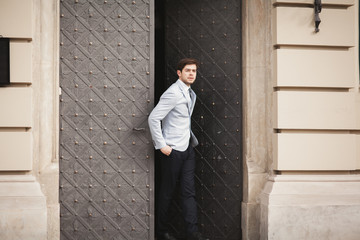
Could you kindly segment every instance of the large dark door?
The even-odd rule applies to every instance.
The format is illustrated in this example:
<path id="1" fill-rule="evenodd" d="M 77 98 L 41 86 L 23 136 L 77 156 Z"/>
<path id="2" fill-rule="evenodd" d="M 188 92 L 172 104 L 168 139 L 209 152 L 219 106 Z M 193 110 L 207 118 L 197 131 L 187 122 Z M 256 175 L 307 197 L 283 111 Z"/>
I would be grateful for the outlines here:
<path id="1" fill-rule="evenodd" d="M 147 126 L 147 117 L 153 106 L 153 68 L 153 1 L 109 0 L 60 0 L 61 27 L 60 38 L 60 83 L 62 91 L 60 106 L 60 187 L 61 239 L 99 239 L 140 240 L 153 239 L 153 205 L 153 149 Z"/>
<path id="2" fill-rule="evenodd" d="M 157 41 L 163 44 L 163 49 L 157 44 L 157 86 L 162 87 L 161 79 L 165 79 L 165 88 L 170 85 L 177 79 L 176 70 L 177 60 L 186 57 L 193 57 L 199 60 L 201 64 L 196 81 L 192 87 L 198 96 L 192 119 L 192 127 L 201 144 L 196 148 L 197 158 L 196 182 L 200 229 L 209 239 L 228 240 L 241 239 L 241 211 L 242 189 L 242 149 L 241 145 L 242 131 L 241 101 L 242 97 L 241 62 L 241 0 L 228 0 L 224 1 L 214 0 L 166 0 L 168 1 L 158 1 L 166 4 L 162 7 L 157 6 L 157 13 L 162 14 L 163 18 L 157 18 L 157 24 L 162 26 L 157 27 Z M 174 202 L 172 209 L 172 231 L 176 232 L 179 237 L 183 237 L 183 225 L 179 200 Z"/>

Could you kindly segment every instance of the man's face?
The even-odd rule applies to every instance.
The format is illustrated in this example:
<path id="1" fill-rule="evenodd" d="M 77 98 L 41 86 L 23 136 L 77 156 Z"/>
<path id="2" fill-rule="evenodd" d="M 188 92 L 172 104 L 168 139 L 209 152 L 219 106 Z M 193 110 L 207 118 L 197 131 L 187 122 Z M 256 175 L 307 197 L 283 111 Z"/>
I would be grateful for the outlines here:
<path id="1" fill-rule="evenodd" d="M 195 82 L 197 72 L 197 68 L 196 64 L 188 64 L 190 65 L 185 65 L 185 66 L 182 71 L 178 70 L 177 69 L 177 73 L 178 75 L 180 80 L 184 82 L 187 86 L 189 86 Z"/>

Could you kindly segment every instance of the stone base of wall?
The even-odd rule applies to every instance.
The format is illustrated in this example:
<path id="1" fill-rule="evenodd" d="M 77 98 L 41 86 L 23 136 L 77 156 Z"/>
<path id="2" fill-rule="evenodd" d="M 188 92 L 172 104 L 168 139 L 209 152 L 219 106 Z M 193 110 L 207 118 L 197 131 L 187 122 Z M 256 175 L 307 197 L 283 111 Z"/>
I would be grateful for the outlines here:
<path id="1" fill-rule="evenodd" d="M 259 222 L 260 216 L 259 218 L 260 212 L 260 208 L 258 203 L 244 203 L 243 201 L 242 206 L 242 218 L 241 222 L 242 226 L 241 225 L 242 231 L 242 239 L 245 240 L 259 239 L 260 233 L 259 235 L 260 220 Z"/>
<path id="2" fill-rule="evenodd" d="M 41 192 L 39 183 L 37 183 L 34 177 L 29 175 L 20 175 L 16 176 L 2 175 L 0 178 L 0 239 L 13 240 L 24 240 L 22 239 L 31 240 L 45 240 L 47 237 L 47 213 L 46 198 Z"/>
<path id="3" fill-rule="evenodd" d="M 272 178 L 267 183 L 261 197 L 261 216 L 260 239 L 279 240 L 286 240 L 290 239 L 295 240 L 325 240 L 339 239 L 354 240 L 359 239 L 360 233 L 360 175 L 322 175 L 298 176 L 292 175 L 284 176 L 280 175 Z"/>

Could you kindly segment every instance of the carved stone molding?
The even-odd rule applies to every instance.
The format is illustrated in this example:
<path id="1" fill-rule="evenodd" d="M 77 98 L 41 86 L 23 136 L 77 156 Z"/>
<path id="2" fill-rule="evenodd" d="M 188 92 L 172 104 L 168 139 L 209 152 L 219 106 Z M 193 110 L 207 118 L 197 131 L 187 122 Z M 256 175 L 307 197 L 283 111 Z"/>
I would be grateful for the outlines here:
<path id="1" fill-rule="evenodd" d="M 47 239 L 53 239 L 55 240 L 60 238 L 59 202 L 58 192 L 59 186 L 59 164 L 58 159 L 59 153 L 59 109 L 58 105 L 59 87 L 59 13 L 59 0 L 43 1 L 45 0 L 33 0 L 34 15 L 33 24 L 35 34 L 33 40 L 33 77 L 34 81 L 32 86 L 34 98 L 34 119 L 33 136 L 34 148 L 33 153 L 34 157 L 33 174 L 41 185 L 41 190 L 46 197 L 47 219 Z"/>
<path id="2" fill-rule="evenodd" d="M 243 132 L 243 139 L 244 179 L 242 211 L 242 232 L 243 239 L 259 239 L 260 221 L 260 212 L 259 197 L 267 178 L 272 161 L 271 146 L 271 63 L 270 59 L 272 49 L 271 44 L 271 1 L 263 0 L 244 0 L 242 9 L 243 37 Z"/>

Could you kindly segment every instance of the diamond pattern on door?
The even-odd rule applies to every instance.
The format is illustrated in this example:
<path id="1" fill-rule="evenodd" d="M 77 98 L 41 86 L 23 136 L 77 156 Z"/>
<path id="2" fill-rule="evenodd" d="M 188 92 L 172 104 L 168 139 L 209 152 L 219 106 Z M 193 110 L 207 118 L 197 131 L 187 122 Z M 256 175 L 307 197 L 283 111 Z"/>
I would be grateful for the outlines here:
<path id="1" fill-rule="evenodd" d="M 211 239 L 226 240 L 237 240 L 241 238 L 242 165 L 241 128 L 242 130 L 241 105 L 242 94 L 241 67 L 241 0 L 186 0 L 182 1 L 174 0 L 167 0 L 165 10 L 165 38 L 166 46 L 165 53 L 167 86 L 171 85 L 177 78 L 175 67 L 179 59 L 186 57 L 194 57 L 201 62 L 196 81 L 192 87 L 198 96 L 192 119 L 192 127 L 201 144 L 196 148 L 197 158 L 196 186 L 200 229 L 203 234 Z M 173 214 L 172 229 L 180 237 L 184 237 L 183 230 L 180 204 L 178 200 L 173 206 Z"/>
<path id="2" fill-rule="evenodd" d="M 153 148 L 147 126 L 147 117 L 153 106 L 153 79 L 151 53 L 153 28 L 151 24 L 153 4 L 150 0 L 135 1 L 123 0 L 107 0 L 103 1 L 87 0 L 60 0 L 61 27 L 60 38 L 60 83 L 62 91 L 60 102 L 60 171 L 61 239 L 153 239 Z"/>

